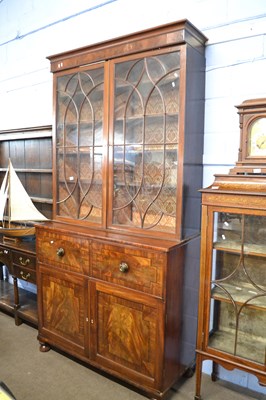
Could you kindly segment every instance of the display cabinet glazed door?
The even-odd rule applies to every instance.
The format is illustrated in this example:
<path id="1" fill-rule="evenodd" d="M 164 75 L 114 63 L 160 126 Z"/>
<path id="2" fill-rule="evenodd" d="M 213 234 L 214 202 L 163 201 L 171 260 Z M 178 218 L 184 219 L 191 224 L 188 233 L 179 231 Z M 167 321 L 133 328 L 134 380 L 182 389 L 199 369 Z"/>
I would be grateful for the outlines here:
<path id="1" fill-rule="evenodd" d="M 231 212 L 218 211 L 210 214 L 213 219 L 212 252 L 212 275 L 208 277 L 210 282 L 209 293 L 211 299 L 209 303 L 209 329 L 211 335 L 206 334 L 208 351 L 225 353 L 236 358 L 246 359 L 246 362 L 254 362 L 259 369 L 266 371 L 266 337 L 265 333 L 266 321 L 266 216 Z"/>
<path id="2" fill-rule="evenodd" d="M 102 225 L 102 182 L 104 140 L 103 135 L 104 95 L 104 69 L 103 64 L 98 64 L 86 69 L 79 69 L 56 78 L 56 96 L 57 100 L 56 123 L 56 208 L 55 212 L 58 218 L 64 218 L 83 221 L 98 225 Z"/>
<path id="3" fill-rule="evenodd" d="M 84 354 L 85 322 L 85 287 L 87 281 L 82 278 L 69 273 L 51 272 L 51 268 L 46 268 L 40 264 L 40 271 L 38 288 L 39 288 L 38 296 L 42 296 L 42 302 L 39 308 L 39 337 L 40 343 L 54 343 L 61 348 L 69 350 L 73 353 L 78 354 Z M 46 338 L 43 342 L 42 338 Z"/>
<path id="4" fill-rule="evenodd" d="M 115 372 L 115 374 L 119 377 L 138 384 L 153 388 L 160 384 L 160 374 L 162 371 L 162 351 L 163 347 L 162 314 L 163 303 L 160 300 L 144 294 L 97 281 L 90 281 L 90 295 L 91 303 L 90 316 L 91 338 L 91 358 L 100 365 Z"/>
<path id="5" fill-rule="evenodd" d="M 150 52 L 145 55 L 129 57 L 115 60 L 111 66 L 114 82 L 113 93 L 114 111 L 111 115 L 113 133 L 111 155 L 113 162 L 113 182 L 111 182 L 112 208 L 109 214 L 109 221 L 111 225 L 124 229 L 145 230 L 151 232 L 176 234 L 176 224 L 177 208 L 180 203 L 177 202 L 177 184 L 179 133 L 179 91 L 180 69 L 180 48 L 170 52 L 162 51 Z"/>

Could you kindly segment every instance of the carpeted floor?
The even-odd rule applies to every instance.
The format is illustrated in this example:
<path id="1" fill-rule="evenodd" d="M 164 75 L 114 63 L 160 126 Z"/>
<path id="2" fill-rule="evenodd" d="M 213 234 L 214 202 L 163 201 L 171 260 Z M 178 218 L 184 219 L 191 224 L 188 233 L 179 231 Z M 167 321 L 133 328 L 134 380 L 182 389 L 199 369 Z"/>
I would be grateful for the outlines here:
<path id="1" fill-rule="evenodd" d="M 0 380 L 6 384 L 18 400 L 135 400 L 141 400 L 147 398 L 132 390 L 92 370 L 53 350 L 46 353 L 40 353 L 37 338 L 37 330 L 26 324 L 15 326 L 13 318 L 0 312 Z M 203 375 L 202 394 L 204 400 L 254 400 L 265 399 L 264 395 L 250 396 L 239 393 L 235 387 L 226 387 L 222 381 L 212 382 L 209 376 Z M 170 400 L 194 400 L 195 377 L 186 379 L 176 387 L 176 391 L 171 392 Z"/>

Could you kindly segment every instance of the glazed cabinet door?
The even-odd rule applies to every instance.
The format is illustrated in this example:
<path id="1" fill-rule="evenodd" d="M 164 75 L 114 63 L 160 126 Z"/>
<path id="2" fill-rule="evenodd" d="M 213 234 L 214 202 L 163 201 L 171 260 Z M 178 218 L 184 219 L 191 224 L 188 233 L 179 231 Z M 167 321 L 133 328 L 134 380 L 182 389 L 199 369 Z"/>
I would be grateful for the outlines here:
<path id="1" fill-rule="evenodd" d="M 90 341 L 91 356 L 92 360 L 105 368 L 112 370 L 119 377 L 138 384 L 153 388 L 154 387 L 160 386 L 160 376 L 163 364 L 162 359 L 164 330 L 163 329 L 163 301 L 145 294 L 104 283 L 96 280 L 91 280 L 89 284 L 90 286 L 90 328 L 91 332 Z"/>
<path id="2" fill-rule="evenodd" d="M 104 158 L 104 124 L 103 120 L 104 112 L 104 69 L 103 64 L 97 64 L 83 69 L 79 69 L 67 74 L 56 77 L 56 97 L 57 101 L 56 114 L 56 174 L 55 213 L 58 219 L 63 219 L 84 221 L 97 226 L 102 225 L 103 214 L 102 209 L 102 190 Z"/>
<path id="3" fill-rule="evenodd" d="M 208 278 L 210 283 L 209 290 L 209 329 L 211 333 L 206 344 L 210 352 L 221 352 L 226 353 L 228 357 L 235 357 L 239 359 L 245 359 L 247 363 L 255 363 L 256 368 L 266 371 L 266 338 L 265 334 L 266 320 L 266 216 L 231 212 L 220 212 L 216 211 L 209 214 L 213 222 L 213 229 L 211 242 L 212 250 L 212 255 L 210 259 L 212 272 Z"/>
<path id="4" fill-rule="evenodd" d="M 51 271 L 51 267 L 40 264 L 39 267 L 38 295 L 42 300 L 39 304 L 39 337 L 40 343 L 45 342 L 56 344 L 58 347 L 68 351 L 72 354 L 84 355 L 85 339 L 85 305 L 87 280 L 82 277 L 66 272 Z"/>
<path id="5" fill-rule="evenodd" d="M 112 70 L 113 84 L 111 93 L 113 105 L 113 111 L 111 119 L 113 135 L 111 139 L 111 154 L 113 162 L 113 182 L 110 182 L 110 190 L 112 207 L 109 211 L 109 224 L 124 229 L 147 230 L 151 233 L 175 235 L 177 228 L 176 224 L 178 208 L 181 204 L 181 199 L 177 203 L 178 157 L 182 136 L 179 127 L 180 118 L 179 110 L 180 60 L 180 47 L 169 51 L 155 51 L 115 60 L 111 66 Z M 178 184 L 182 185 L 180 174 Z"/>

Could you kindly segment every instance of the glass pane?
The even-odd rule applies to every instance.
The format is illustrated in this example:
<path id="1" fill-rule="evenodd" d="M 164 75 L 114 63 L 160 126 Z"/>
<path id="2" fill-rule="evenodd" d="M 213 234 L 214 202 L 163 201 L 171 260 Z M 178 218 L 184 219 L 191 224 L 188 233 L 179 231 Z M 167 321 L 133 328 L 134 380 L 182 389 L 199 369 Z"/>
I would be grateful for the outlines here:
<path id="1" fill-rule="evenodd" d="M 169 54 L 165 54 L 132 60 L 117 64 L 115 68 L 115 76 L 114 145 L 113 149 L 114 161 L 113 223 L 135 228 L 154 230 L 164 232 L 175 233 L 176 227 L 176 204 L 178 149 L 179 73 L 180 63 L 178 51 Z"/>
<path id="2" fill-rule="evenodd" d="M 214 213 L 213 252 L 212 260 L 213 264 L 211 286 L 211 302 L 210 323 L 211 333 L 209 341 L 210 347 L 263 364 L 265 363 L 266 347 L 265 329 L 266 323 L 266 243 L 265 239 L 266 227 L 266 217 L 249 215 L 226 213 Z"/>
<path id="3" fill-rule="evenodd" d="M 103 121 L 103 81 L 104 77 L 103 68 L 98 68 L 62 76 L 57 79 L 57 113 L 56 117 L 57 131 L 56 141 L 57 153 L 57 215 L 75 219 L 86 220 L 95 223 L 101 223 L 102 213 L 102 185 Z"/>

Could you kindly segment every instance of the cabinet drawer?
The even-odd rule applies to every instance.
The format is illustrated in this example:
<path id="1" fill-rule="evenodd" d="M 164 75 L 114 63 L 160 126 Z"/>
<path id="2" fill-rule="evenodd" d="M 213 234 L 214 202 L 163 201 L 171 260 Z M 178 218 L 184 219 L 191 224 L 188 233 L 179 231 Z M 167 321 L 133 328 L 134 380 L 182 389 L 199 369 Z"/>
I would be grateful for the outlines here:
<path id="1" fill-rule="evenodd" d="M 36 283 L 36 274 L 35 270 L 29 269 L 15 265 L 13 265 L 13 275 L 22 280 L 33 283 Z"/>
<path id="2" fill-rule="evenodd" d="M 69 236 L 51 232 L 44 231 L 37 235 L 36 241 L 38 261 L 45 263 L 51 263 L 58 268 L 61 268 L 75 272 L 87 274 L 89 273 L 89 240 L 75 236 Z"/>
<path id="3" fill-rule="evenodd" d="M 5 248 L 5 247 L 0 246 L 0 262 L 8 266 L 12 265 L 11 264 L 11 254 L 10 250 Z"/>
<path id="4" fill-rule="evenodd" d="M 26 268 L 34 271 L 36 268 L 36 257 L 28 254 L 14 251 L 12 251 L 12 258 L 14 266 L 17 266 L 22 268 Z"/>
<path id="5" fill-rule="evenodd" d="M 162 297 L 164 289 L 163 285 L 165 272 L 166 256 L 164 253 L 148 251 L 141 249 L 134 248 L 123 246 L 123 247 L 97 242 L 92 242 L 92 260 L 91 273 L 92 277 L 131 288 L 137 290 L 157 296 Z"/>

